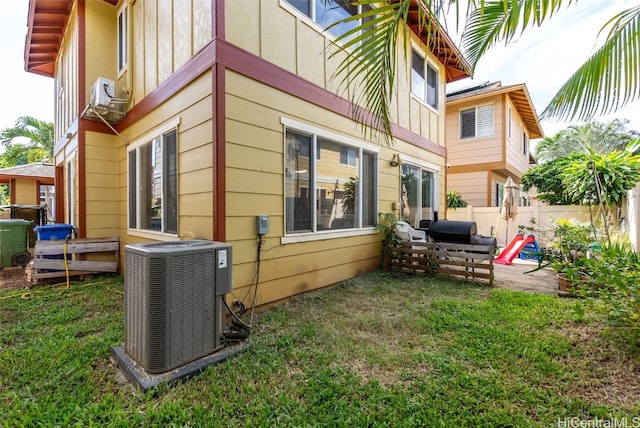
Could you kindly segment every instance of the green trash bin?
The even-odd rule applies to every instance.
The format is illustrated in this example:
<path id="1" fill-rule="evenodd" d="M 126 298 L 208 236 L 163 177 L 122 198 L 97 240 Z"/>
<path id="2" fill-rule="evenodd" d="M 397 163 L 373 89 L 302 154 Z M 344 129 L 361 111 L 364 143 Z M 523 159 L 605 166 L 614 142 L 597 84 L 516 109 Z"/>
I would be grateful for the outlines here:
<path id="1" fill-rule="evenodd" d="M 2 219 L 0 222 L 0 268 L 15 266 L 25 266 L 31 261 L 31 256 L 28 250 L 28 229 L 33 223 L 32 221 L 17 219 Z"/>

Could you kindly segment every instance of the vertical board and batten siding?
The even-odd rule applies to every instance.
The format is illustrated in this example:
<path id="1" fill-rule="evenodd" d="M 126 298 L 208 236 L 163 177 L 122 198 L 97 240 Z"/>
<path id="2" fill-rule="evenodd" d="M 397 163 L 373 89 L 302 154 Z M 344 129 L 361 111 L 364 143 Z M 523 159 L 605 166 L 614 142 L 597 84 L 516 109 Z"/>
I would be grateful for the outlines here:
<path id="1" fill-rule="evenodd" d="M 98 77 L 105 77 L 114 80 L 116 76 L 116 17 L 115 8 L 106 2 L 89 1 L 91 2 L 85 2 L 85 50 L 84 54 L 85 58 L 85 96 L 84 105 L 79 106 L 79 115 L 90 101 L 91 88 Z"/>
<path id="2" fill-rule="evenodd" d="M 359 86 L 355 81 L 346 88 L 341 82 L 341 78 L 334 75 L 345 53 L 339 53 L 332 56 L 337 50 L 332 44 L 333 36 L 308 19 L 295 12 L 294 6 L 287 6 L 283 0 L 263 0 L 261 1 L 226 1 L 225 6 L 225 36 L 228 41 L 251 53 L 275 64 L 326 90 L 333 92 L 346 99 L 353 99 L 353 90 Z M 439 113 L 411 96 L 410 75 L 411 66 L 403 56 L 405 51 L 403 44 L 409 42 L 400 36 L 397 43 L 398 58 L 394 98 L 391 102 L 390 111 L 394 122 L 407 129 L 444 147 L 445 84 L 442 79 L 439 86 L 440 104 Z M 415 36 L 412 36 L 413 43 L 421 47 L 427 54 L 431 65 L 436 66 L 441 77 L 445 75 L 444 67 Z"/>
<path id="3" fill-rule="evenodd" d="M 180 68 L 212 39 L 211 0 L 173 0 L 171 1 L 137 1 L 130 5 L 129 17 L 131 24 L 130 41 L 132 64 L 128 65 L 127 71 L 119 78 L 120 84 L 130 86 L 133 91 L 133 100 L 130 107 L 134 106 L 136 102 L 140 101 Z M 115 26 L 115 14 L 113 20 Z"/>
<path id="4" fill-rule="evenodd" d="M 80 112 L 78 110 L 77 94 L 74 89 L 78 87 L 78 41 L 77 18 L 77 3 L 74 3 L 62 42 L 56 62 L 54 83 L 55 127 L 55 142 L 59 141 L 65 134 L 71 125 L 76 119 Z"/>

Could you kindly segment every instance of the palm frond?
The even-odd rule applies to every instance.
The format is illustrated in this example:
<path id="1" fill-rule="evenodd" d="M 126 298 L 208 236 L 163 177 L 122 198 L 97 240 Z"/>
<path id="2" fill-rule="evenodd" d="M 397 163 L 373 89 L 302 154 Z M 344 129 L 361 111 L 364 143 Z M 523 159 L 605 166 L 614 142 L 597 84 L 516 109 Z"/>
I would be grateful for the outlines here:
<path id="1" fill-rule="evenodd" d="M 370 6 L 363 11 L 340 22 L 356 21 L 362 23 L 355 28 L 336 38 L 332 45 L 336 50 L 330 55 L 333 57 L 342 52 L 346 53 L 335 72 L 332 78 L 341 78 L 340 85 L 343 89 L 350 89 L 352 108 L 352 118 L 365 125 L 371 134 L 380 128 L 386 143 L 392 143 L 392 123 L 390 108 L 392 89 L 395 83 L 396 61 L 396 50 L 398 35 L 407 31 L 405 25 L 411 0 L 381 4 L 372 0 L 359 0 L 358 4 Z"/>
<path id="2" fill-rule="evenodd" d="M 561 7 L 563 3 L 570 5 L 573 0 L 513 0 L 498 0 L 494 1 L 483 1 L 469 13 L 466 25 L 462 35 L 462 45 L 465 56 L 473 70 L 482 56 L 492 47 L 501 42 L 506 44 L 530 26 L 538 26 L 553 16 Z"/>
<path id="3" fill-rule="evenodd" d="M 640 5 L 619 14 L 607 23 L 606 27 L 611 25 L 611 29 L 603 46 L 578 69 L 561 88 L 544 110 L 541 116 L 545 118 L 554 117 L 560 119 L 585 119 L 612 112 L 639 98 L 640 98 L 640 33 Z"/>

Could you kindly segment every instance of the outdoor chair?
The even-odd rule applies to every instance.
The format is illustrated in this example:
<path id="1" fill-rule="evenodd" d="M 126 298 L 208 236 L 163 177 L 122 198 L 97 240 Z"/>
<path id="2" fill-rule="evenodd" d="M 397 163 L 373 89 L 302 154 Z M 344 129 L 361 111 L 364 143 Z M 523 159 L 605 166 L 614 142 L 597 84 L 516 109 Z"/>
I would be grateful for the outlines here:
<path id="1" fill-rule="evenodd" d="M 403 221 L 398 221 L 396 225 L 396 230 L 398 235 L 403 241 L 410 242 L 427 242 L 426 235 L 425 231 L 417 230 L 410 226 L 407 222 Z M 417 248 L 423 248 L 422 246 Z"/>

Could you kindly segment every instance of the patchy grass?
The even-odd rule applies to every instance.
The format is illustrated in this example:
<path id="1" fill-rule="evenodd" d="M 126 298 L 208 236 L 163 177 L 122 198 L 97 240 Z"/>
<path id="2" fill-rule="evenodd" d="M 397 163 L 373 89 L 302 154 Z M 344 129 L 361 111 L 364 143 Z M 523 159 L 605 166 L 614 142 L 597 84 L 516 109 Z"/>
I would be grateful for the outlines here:
<path id="1" fill-rule="evenodd" d="M 182 385 L 145 394 L 136 392 L 109 362 L 110 349 L 124 341 L 122 279 L 113 277 L 73 284 L 70 289 L 36 288 L 27 296 L 16 290 L 0 290 L 0 424 L 7 426 L 403 426 L 555 426 L 566 418 L 632 421 L 640 411 L 640 362 L 619 346 L 620 337 L 603 328 L 603 320 L 577 306 L 580 301 L 494 289 L 440 279 L 370 273 L 318 293 L 309 294 L 258 316 L 248 350 Z"/>

